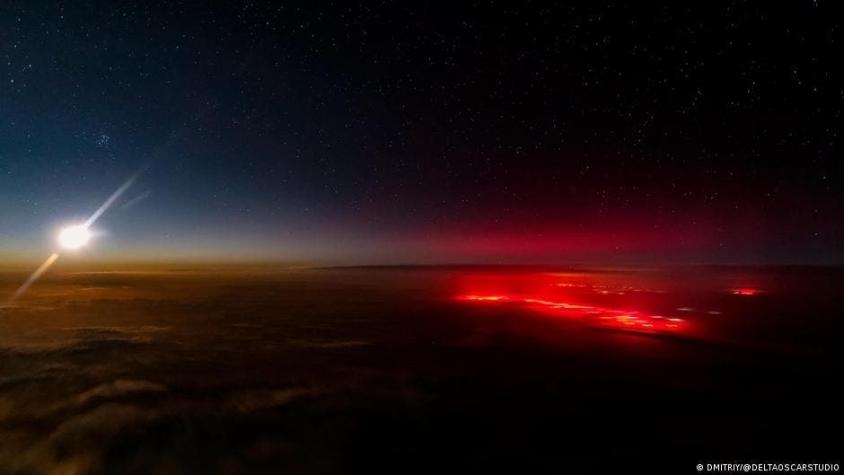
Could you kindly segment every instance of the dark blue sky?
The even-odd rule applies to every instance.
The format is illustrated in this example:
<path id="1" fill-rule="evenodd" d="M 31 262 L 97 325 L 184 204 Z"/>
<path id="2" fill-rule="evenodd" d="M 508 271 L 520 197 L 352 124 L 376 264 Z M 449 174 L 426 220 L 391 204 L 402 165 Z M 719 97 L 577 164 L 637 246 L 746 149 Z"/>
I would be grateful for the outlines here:
<path id="1" fill-rule="evenodd" d="M 257 2 L 25 2 L 5 3 L 0 24 L 0 256 L 34 259 L 48 251 L 57 227 L 84 218 L 133 173 L 145 170 L 130 191 L 96 225 L 104 234 L 83 258 L 277 260 L 323 263 L 645 261 L 841 263 L 842 254 L 840 131 L 843 98 L 841 28 L 831 2 L 796 2 L 784 7 L 742 2 L 701 8 L 578 2 L 562 7 L 529 2 L 519 6 L 481 2 L 456 7 L 388 2 L 373 5 Z"/>

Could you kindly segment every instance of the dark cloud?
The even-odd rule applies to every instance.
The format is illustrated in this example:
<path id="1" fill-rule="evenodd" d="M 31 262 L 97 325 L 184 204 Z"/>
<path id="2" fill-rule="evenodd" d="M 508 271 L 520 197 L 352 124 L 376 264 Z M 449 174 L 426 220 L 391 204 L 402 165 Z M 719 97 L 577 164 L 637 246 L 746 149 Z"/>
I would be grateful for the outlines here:
<path id="1" fill-rule="evenodd" d="M 478 271 L 486 284 L 508 273 L 453 269 L 321 270 L 274 273 L 250 271 L 111 274 L 92 285 L 90 274 L 55 274 L 0 317 L 0 473 L 16 475 L 75 474 L 313 473 L 384 472 L 434 473 L 446 463 L 469 473 L 474 468 L 538 471 L 568 461 L 619 460 L 619 454 L 646 453 L 656 444 L 663 453 L 686 454 L 725 443 L 722 427 L 742 420 L 734 447 L 749 439 L 825 450 L 833 444 L 819 432 L 794 429 L 836 418 L 841 393 L 827 375 L 840 373 L 838 351 L 840 303 L 833 298 L 843 277 L 834 272 L 779 274 L 742 270 L 695 270 L 703 291 L 670 273 L 607 270 L 527 273 L 527 282 L 582 278 L 596 281 L 595 290 L 626 289 L 595 294 L 596 301 L 642 297 L 642 306 L 667 301 L 670 307 L 718 308 L 722 313 L 682 312 L 705 336 L 657 337 L 619 329 L 603 330 L 578 319 L 560 318 L 510 304 L 468 305 L 451 299 Z M 767 286 L 763 297 L 733 296 L 725 282 L 753 278 Z M 787 404 L 802 410 L 785 414 L 776 429 L 764 424 L 773 409 Z M 809 374 L 814 383 L 795 392 L 792 382 Z M 719 406 L 701 426 L 701 404 Z M 632 291 L 648 283 L 665 292 L 645 293 Z M 553 287 L 563 293 L 575 288 Z"/>

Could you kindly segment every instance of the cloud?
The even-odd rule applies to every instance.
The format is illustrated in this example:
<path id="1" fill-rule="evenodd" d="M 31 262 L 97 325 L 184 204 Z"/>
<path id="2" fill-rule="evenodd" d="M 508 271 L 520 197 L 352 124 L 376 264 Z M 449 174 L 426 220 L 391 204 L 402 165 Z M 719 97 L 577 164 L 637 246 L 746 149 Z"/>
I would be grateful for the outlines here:
<path id="1" fill-rule="evenodd" d="M 114 381 L 97 386 L 78 395 L 76 399 L 79 405 L 83 405 L 93 400 L 100 399 L 107 399 L 142 393 L 157 393 L 166 392 L 167 388 L 163 385 L 148 381 L 140 380 L 129 380 L 119 379 Z"/>
<path id="2" fill-rule="evenodd" d="M 243 391 L 235 394 L 228 400 L 228 405 L 237 411 L 243 413 L 250 413 L 285 405 L 295 400 L 307 397 L 311 397 L 320 393 L 316 390 L 305 388 L 287 388 L 285 389 L 273 389 L 253 390 Z"/>
<path id="3" fill-rule="evenodd" d="M 87 473 L 98 473 L 103 459 L 103 453 L 116 436 L 132 427 L 145 425 L 153 417 L 152 413 L 133 406 L 118 404 L 107 404 L 68 419 L 62 423 L 45 438 L 40 438 L 29 443 L 9 437 L 1 433 L 4 447 L 0 452 L 0 468 L 6 473 L 80 474 Z"/>
<path id="4" fill-rule="evenodd" d="M 315 340 L 293 339 L 288 341 L 289 344 L 303 347 L 312 348 L 330 349 L 337 348 L 337 349 L 358 347 L 370 345 L 369 342 L 362 340 Z"/>

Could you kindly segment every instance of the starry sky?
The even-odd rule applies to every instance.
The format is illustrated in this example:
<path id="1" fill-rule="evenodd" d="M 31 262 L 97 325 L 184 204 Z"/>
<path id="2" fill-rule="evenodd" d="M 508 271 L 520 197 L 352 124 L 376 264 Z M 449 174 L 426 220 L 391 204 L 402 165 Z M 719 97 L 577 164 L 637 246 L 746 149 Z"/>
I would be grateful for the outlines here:
<path id="1" fill-rule="evenodd" d="M 636 262 L 840 264 L 844 259 L 841 115 L 844 98 L 842 16 L 833 1 L 663 3 L 582 1 L 578 2 L 317 2 L 45 1 L 5 1 L 0 8 L 0 258 L 44 259 L 60 226 L 84 219 L 131 175 L 142 172 L 133 187 L 97 222 L 98 239 L 79 259 L 267 261 L 331 264 Z"/>

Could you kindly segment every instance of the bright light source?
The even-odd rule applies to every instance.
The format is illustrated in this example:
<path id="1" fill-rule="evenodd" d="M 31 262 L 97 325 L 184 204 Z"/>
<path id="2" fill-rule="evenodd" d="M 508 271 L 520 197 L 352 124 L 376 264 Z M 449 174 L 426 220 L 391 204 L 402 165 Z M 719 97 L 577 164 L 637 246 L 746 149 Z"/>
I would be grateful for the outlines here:
<path id="1" fill-rule="evenodd" d="M 83 225 L 75 225 L 62 229 L 58 237 L 58 242 L 62 248 L 70 250 L 75 250 L 80 248 L 87 244 L 91 237 L 91 234 L 87 227 Z"/>

